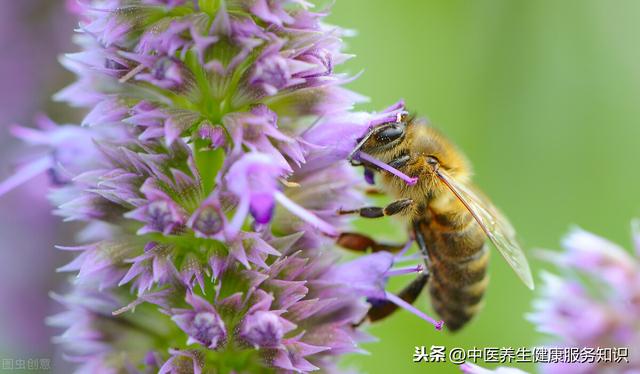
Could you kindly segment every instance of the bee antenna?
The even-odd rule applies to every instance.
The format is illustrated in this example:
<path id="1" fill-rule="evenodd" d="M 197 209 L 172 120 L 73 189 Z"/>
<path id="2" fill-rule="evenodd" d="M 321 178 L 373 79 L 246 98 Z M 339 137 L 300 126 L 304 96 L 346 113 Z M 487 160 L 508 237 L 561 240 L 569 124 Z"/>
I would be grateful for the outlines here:
<path id="1" fill-rule="evenodd" d="M 373 134 L 375 132 L 372 128 L 357 144 L 355 148 L 351 151 L 347 158 L 348 162 L 352 162 L 357 153 L 359 152 L 362 147 L 366 142 Z"/>

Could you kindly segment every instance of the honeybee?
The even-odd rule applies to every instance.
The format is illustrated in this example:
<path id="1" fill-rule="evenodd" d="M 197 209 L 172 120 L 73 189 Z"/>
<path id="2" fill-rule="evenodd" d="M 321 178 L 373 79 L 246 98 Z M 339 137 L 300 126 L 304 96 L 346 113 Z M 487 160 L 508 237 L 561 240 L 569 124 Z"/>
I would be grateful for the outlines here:
<path id="1" fill-rule="evenodd" d="M 365 175 L 378 171 L 385 192 L 397 199 L 385 207 L 369 207 L 353 210 L 342 210 L 342 214 L 356 214 L 368 218 L 396 215 L 406 217 L 412 237 L 416 240 L 426 265 L 426 270 L 397 295 L 405 301 L 412 303 L 428 283 L 432 306 L 451 332 L 460 329 L 479 311 L 489 278 L 486 271 L 490 252 L 486 243 L 489 239 L 528 288 L 533 289 L 534 285 L 529 265 L 523 252 L 515 237 L 515 231 L 507 219 L 471 182 L 471 168 L 465 156 L 439 132 L 423 120 L 399 114 L 397 120 L 371 128 L 364 137 L 360 138 L 349 159 L 353 166 L 365 166 Z M 354 233 L 342 233 L 337 243 L 346 248 L 362 251 L 396 250 L 401 246 L 379 244 L 365 235 Z M 397 307 L 389 301 L 373 303 L 368 315 L 369 320 L 375 321 L 391 314 Z"/>

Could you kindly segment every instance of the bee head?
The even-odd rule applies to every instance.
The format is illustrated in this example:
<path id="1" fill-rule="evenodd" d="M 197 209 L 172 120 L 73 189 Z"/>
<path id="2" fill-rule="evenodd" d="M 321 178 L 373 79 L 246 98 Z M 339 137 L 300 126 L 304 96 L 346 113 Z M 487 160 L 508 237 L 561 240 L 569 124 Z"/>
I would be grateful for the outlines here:
<path id="1" fill-rule="evenodd" d="M 384 123 L 372 128 L 362 137 L 357 140 L 357 144 L 353 151 L 349 155 L 348 160 L 353 163 L 357 156 L 358 152 L 362 152 L 370 154 L 376 154 L 390 149 L 400 143 L 405 137 L 407 129 L 408 120 L 407 115 L 400 115 L 396 121 Z"/>

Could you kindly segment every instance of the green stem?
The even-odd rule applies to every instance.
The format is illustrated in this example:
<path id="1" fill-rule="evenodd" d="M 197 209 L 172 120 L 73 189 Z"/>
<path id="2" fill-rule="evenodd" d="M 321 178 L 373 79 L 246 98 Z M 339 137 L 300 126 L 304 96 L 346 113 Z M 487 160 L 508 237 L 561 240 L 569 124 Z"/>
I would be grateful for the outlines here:
<path id="1" fill-rule="evenodd" d="M 221 1 L 219 0 L 199 0 L 200 9 L 204 12 L 206 13 L 213 18 L 214 16 L 215 18 L 216 13 L 220 6 L 219 2 Z"/>
<path id="2" fill-rule="evenodd" d="M 151 329 L 147 327 L 125 318 L 113 317 L 110 319 L 115 323 L 120 325 L 127 329 L 133 330 L 147 336 L 157 342 L 165 343 L 167 340 L 167 336 L 162 335 Z"/>
<path id="3" fill-rule="evenodd" d="M 215 186 L 215 180 L 217 175 L 223 164 L 225 157 L 224 149 L 220 148 L 213 150 L 210 149 L 208 140 L 202 139 L 196 139 L 194 144 L 195 148 L 195 158 L 196 166 L 200 174 L 202 182 L 202 185 L 205 196 L 208 196 L 213 190 Z"/>

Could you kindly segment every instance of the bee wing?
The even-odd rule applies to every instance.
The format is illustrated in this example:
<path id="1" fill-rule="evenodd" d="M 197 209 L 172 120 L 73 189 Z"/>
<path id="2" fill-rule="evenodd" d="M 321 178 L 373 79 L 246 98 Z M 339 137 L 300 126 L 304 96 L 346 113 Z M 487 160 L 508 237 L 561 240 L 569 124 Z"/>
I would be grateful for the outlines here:
<path id="1" fill-rule="evenodd" d="M 476 191 L 470 186 L 456 180 L 445 171 L 440 169 L 436 171 L 438 176 L 443 182 L 465 206 L 508 263 L 528 288 L 533 289 L 534 284 L 530 268 L 527 260 L 521 247 L 516 239 L 514 229 L 506 218 L 487 198 L 480 193 Z"/>

